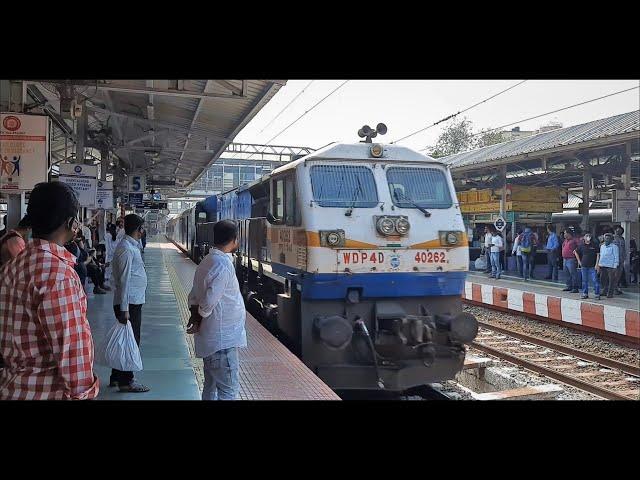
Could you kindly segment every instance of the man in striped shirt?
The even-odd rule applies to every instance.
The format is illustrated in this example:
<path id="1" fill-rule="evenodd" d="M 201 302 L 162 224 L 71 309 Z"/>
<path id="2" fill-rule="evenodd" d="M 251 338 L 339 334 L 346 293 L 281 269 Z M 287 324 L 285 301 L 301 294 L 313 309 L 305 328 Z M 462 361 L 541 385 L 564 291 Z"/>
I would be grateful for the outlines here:
<path id="1" fill-rule="evenodd" d="M 39 183 L 31 193 L 27 214 L 32 226 L 32 238 L 23 251 L 1 268 L 0 275 L 0 350 L 5 366 L 0 372 L 0 399 L 17 400 L 67 400 L 96 398 L 99 391 L 99 382 L 93 371 L 94 346 L 86 314 L 86 297 L 78 276 L 74 269 L 75 258 L 62 246 L 74 237 L 80 223 L 77 218 L 79 203 L 72 189 L 62 182 Z"/>

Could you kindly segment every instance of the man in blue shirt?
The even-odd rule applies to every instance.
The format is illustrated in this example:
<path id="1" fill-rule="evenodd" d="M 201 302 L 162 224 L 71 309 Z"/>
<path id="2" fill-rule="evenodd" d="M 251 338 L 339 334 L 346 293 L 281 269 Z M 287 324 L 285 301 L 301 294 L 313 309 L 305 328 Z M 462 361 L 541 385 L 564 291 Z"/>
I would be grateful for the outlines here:
<path id="1" fill-rule="evenodd" d="M 558 281 L 558 261 L 560 246 L 559 238 L 553 229 L 553 225 L 547 225 L 547 230 L 549 234 L 546 245 L 548 262 L 549 270 L 547 277 L 544 278 L 548 280 Z"/>
<path id="2" fill-rule="evenodd" d="M 194 276 L 193 287 L 189 295 L 191 314 L 187 332 L 194 333 L 194 341 L 196 357 L 203 358 L 205 380 L 202 395 L 202 400 L 235 400 L 239 395 L 239 367 L 238 348 L 247 346 L 245 329 L 246 311 L 230 254 L 238 248 L 236 224 L 229 220 L 221 220 L 214 225 L 214 246 L 197 267 Z"/>
<path id="3" fill-rule="evenodd" d="M 601 274 L 602 292 L 606 294 L 608 298 L 612 298 L 616 288 L 617 272 L 620 261 L 618 246 L 612 243 L 613 239 L 613 235 L 607 232 L 604 236 L 604 242 L 600 247 L 600 252 L 599 261 L 596 270 Z"/>

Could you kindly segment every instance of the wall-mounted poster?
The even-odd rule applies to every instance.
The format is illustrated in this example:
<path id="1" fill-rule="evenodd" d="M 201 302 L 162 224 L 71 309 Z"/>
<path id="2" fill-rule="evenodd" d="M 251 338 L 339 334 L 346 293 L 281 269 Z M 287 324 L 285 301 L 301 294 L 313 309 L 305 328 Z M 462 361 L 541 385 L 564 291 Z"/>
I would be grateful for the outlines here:
<path id="1" fill-rule="evenodd" d="M 6 192 L 32 190 L 37 183 L 46 182 L 48 178 L 49 160 L 49 117 L 40 115 L 28 115 L 12 113 L 0 113 L 0 191 Z"/>

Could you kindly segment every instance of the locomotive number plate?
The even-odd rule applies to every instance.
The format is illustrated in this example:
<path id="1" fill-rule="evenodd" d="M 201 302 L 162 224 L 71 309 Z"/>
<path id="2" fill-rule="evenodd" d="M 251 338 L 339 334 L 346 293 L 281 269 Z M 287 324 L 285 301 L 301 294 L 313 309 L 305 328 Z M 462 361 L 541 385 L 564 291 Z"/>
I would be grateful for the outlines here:
<path id="1" fill-rule="evenodd" d="M 337 250 L 337 257 L 338 271 L 348 269 L 353 272 L 369 272 L 376 271 L 381 272 L 404 271 L 415 271 L 414 267 L 418 267 L 422 271 L 435 271 L 439 266 L 442 267 L 449 263 L 448 253 L 445 249 L 413 250 L 402 250 Z"/>

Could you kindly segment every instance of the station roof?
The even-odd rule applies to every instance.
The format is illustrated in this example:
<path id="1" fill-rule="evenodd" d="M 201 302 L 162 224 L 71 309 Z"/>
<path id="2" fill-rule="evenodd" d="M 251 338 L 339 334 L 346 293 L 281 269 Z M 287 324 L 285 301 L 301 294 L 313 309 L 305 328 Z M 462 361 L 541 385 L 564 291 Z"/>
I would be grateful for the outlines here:
<path id="1" fill-rule="evenodd" d="M 574 150 L 582 147 L 589 148 L 601 145 L 609 145 L 614 141 L 619 141 L 637 140 L 640 135 L 640 110 L 630 112 L 582 124 L 550 131 L 531 136 L 452 155 L 439 159 L 449 165 L 453 171 L 461 171 L 476 170 L 487 167 L 505 165 L 535 158 L 541 158 L 548 154 L 556 154 L 563 150 Z"/>
<path id="2" fill-rule="evenodd" d="M 64 113 L 65 108 L 61 104 L 68 91 L 70 98 L 81 96 L 88 115 L 88 148 L 108 147 L 116 160 L 112 169 L 120 168 L 124 172 L 143 172 L 157 180 L 174 181 L 177 189 L 187 187 L 196 181 L 210 165 L 214 163 L 241 130 L 285 84 L 284 80 L 115 80 L 31 81 L 27 87 L 32 100 L 45 105 L 61 133 L 54 135 L 51 149 L 54 162 L 74 161 L 69 157 L 75 137 L 72 118 Z M 67 158 L 63 158 L 67 139 Z M 172 188 L 160 188 L 167 192 Z"/>

